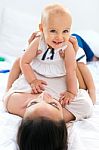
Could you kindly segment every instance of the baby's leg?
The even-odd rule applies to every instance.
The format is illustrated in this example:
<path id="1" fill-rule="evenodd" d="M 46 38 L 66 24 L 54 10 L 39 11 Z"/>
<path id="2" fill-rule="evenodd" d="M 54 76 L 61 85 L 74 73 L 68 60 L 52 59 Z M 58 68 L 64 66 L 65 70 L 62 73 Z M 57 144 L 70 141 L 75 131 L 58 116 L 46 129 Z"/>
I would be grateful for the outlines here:
<path id="1" fill-rule="evenodd" d="M 13 83 L 19 76 L 21 72 L 20 65 L 20 58 L 17 58 L 14 63 L 9 74 L 9 75 L 7 83 L 6 91 L 8 91 L 11 87 Z"/>

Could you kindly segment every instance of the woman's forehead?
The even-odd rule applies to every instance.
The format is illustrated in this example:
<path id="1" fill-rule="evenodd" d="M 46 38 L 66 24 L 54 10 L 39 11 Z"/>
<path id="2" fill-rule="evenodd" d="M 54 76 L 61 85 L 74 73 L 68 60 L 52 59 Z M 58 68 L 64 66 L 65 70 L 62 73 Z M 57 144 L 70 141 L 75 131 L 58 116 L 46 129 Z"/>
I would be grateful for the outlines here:
<path id="1" fill-rule="evenodd" d="M 38 104 L 34 106 L 32 110 L 32 106 L 31 109 L 26 112 L 25 116 L 30 118 L 41 117 L 48 117 L 49 119 L 58 120 L 62 119 L 63 117 L 63 116 L 62 112 L 56 109 L 50 105 L 46 104 L 45 105 L 43 104 L 44 105 Z"/>
<path id="2" fill-rule="evenodd" d="M 44 92 L 40 93 L 42 94 L 36 95 L 36 97 L 31 97 L 28 99 L 29 103 L 35 100 L 39 100 L 37 99 L 42 100 L 43 98 L 43 96 Z"/>

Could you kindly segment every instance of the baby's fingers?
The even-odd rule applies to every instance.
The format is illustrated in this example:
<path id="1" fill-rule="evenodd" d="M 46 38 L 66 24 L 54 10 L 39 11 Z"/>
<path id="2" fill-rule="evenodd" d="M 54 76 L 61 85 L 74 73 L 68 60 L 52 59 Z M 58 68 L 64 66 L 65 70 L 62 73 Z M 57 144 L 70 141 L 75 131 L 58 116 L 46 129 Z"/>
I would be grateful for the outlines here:
<path id="1" fill-rule="evenodd" d="M 41 84 L 47 85 L 47 82 L 42 80 L 41 79 Z"/>
<path id="2" fill-rule="evenodd" d="M 38 92 L 35 86 L 32 90 L 33 95 L 34 94 L 37 94 Z"/>
<path id="3" fill-rule="evenodd" d="M 69 105 L 69 98 L 64 98 L 63 104 L 64 108 L 66 105 Z"/>
<path id="4" fill-rule="evenodd" d="M 42 89 L 41 89 L 39 84 L 36 88 L 36 89 L 38 93 L 42 93 Z"/>
<path id="5" fill-rule="evenodd" d="M 41 90 L 44 91 L 45 89 L 43 84 L 41 84 L 39 85 Z"/>
<path id="6" fill-rule="evenodd" d="M 61 92 L 63 93 L 60 93 L 60 97 L 63 98 L 64 98 L 66 93 L 65 92 Z"/>
<path id="7" fill-rule="evenodd" d="M 66 107 L 64 106 L 68 105 L 68 101 L 67 100 L 65 101 L 66 100 L 61 100 L 61 102 L 60 103 L 62 107 Z"/>

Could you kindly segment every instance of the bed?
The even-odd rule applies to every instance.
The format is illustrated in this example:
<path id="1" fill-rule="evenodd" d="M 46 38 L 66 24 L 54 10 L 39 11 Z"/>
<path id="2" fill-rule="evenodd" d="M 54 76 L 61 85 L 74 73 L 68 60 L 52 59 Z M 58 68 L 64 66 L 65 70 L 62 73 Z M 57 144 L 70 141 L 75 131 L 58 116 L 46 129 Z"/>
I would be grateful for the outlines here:
<path id="1" fill-rule="evenodd" d="M 22 50 L 26 45 L 26 40 L 31 32 L 36 29 L 29 24 L 36 23 L 37 22 L 36 18 L 35 18 L 28 16 L 28 20 L 26 21 L 25 18 L 27 18 L 26 14 L 22 14 L 13 10 L 6 8 L 8 9 L 2 9 L 0 13 L 0 55 L 1 59 L 0 64 L 0 71 L 1 69 L 0 76 L 0 150 L 17 150 L 18 148 L 16 142 L 16 136 L 17 132 L 21 119 L 21 118 L 15 115 L 10 114 L 6 112 L 5 113 L 4 107 L 2 102 L 2 98 L 4 94 L 8 76 L 9 75 L 9 71 L 16 57 L 22 54 Z M 97 98 L 96 103 L 94 106 L 94 112 L 91 118 L 87 119 L 84 119 L 81 121 L 74 122 L 68 129 L 69 133 L 69 150 L 99 150 L 99 76 L 98 78 L 99 72 L 99 61 L 95 62 L 91 62 L 87 64 L 92 74 L 95 83 L 96 89 L 96 94 Z M 97 38 L 95 39 L 99 41 L 99 34 L 93 31 L 87 31 L 87 36 L 85 35 L 86 31 L 84 31 L 80 34 L 84 34 L 82 35 L 85 36 L 87 42 L 89 42 L 90 37 L 92 41 L 93 42 L 92 38 Z M 98 53 L 99 48 L 99 44 L 93 43 L 93 44 L 95 51 L 98 57 L 99 51 Z M 95 37 L 88 36 L 91 34 L 95 35 L 93 36 Z M 24 26 L 27 21 L 28 25 Z M 20 19 L 20 24 L 19 22 Z"/>
<path id="2" fill-rule="evenodd" d="M 99 71 L 99 63 L 98 61 L 96 62 L 92 62 L 88 64 L 88 66 L 93 76 L 93 77 L 96 87 L 97 100 L 95 105 L 94 108 L 94 112 L 91 118 L 82 120 L 83 121 L 74 122 L 72 126 L 69 130 L 69 150 L 99 150 L 99 77 L 98 79 Z M 17 130 L 21 120 L 21 118 L 17 116 L 5 112 L 4 107 L 2 101 L 2 99 L 5 89 L 9 72 L 4 72 L 0 73 L 0 150 L 17 150 L 16 139 Z M 0 57 L 4 58 L 6 60 L 4 61 L 0 61 L 0 70 L 10 70 L 11 67 L 15 58 L 14 56 L 10 56 L 2 53 L 0 53 Z"/>

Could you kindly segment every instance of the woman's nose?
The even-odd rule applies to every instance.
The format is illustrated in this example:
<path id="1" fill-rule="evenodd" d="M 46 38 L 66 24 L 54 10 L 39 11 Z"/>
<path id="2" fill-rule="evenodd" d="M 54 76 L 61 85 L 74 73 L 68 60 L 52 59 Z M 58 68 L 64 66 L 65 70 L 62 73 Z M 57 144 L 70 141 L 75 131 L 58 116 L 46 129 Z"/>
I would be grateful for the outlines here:
<path id="1" fill-rule="evenodd" d="M 45 92 L 43 92 L 39 95 L 37 99 L 40 101 L 48 101 L 49 98 L 51 98 L 51 95 L 44 91 Z"/>
<path id="2" fill-rule="evenodd" d="M 43 99 L 44 101 L 48 101 L 51 97 L 52 99 L 52 97 L 49 93 L 45 92 L 43 94 Z"/>

